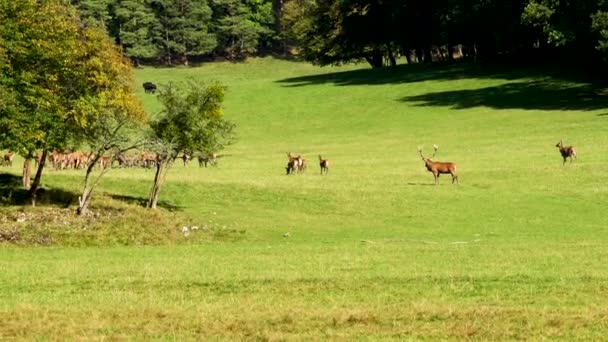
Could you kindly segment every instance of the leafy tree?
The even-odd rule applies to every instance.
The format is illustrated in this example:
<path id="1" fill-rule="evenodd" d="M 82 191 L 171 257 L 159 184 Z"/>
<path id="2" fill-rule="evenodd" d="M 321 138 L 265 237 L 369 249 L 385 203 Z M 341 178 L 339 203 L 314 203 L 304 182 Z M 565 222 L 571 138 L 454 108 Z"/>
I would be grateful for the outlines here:
<path id="1" fill-rule="evenodd" d="M 101 179 L 111 168 L 112 161 L 120 154 L 139 146 L 144 141 L 137 141 L 135 132 L 145 120 L 145 114 L 138 99 L 135 94 L 133 87 L 132 69 L 129 63 L 122 58 L 118 49 L 105 33 L 99 30 L 90 29 L 85 32 L 85 38 L 82 44 L 83 50 L 88 57 L 82 61 L 82 71 L 85 76 L 81 82 L 81 86 L 89 91 L 75 102 L 75 110 L 79 115 L 80 120 L 73 122 L 78 141 L 84 141 L 94 153 L 87 167 L 82 194 L 79 199 L 78 214 L 86 213 L 95 188 Z M 104 167 L 93 181 L 92 179 L 93 170 L 103 156 L 110 159 L 109 167 Z"/>
<path id="2" fill-rule="evenodd" d="M 0 40 L 4 42 L 7 61 L 0 65 L 0 85 L 13 93 L 16 105 L 2 110 L 0 124 L 0 131 L 6 132 L 4 144 L 25 157 L 24 180 L 29 181 L 29 162 L 35 152 L 42 149 L 42 156 L 34 180 L 29 189 L 34 206 L 48 151 L 61 150 L 79 145 L 82 139 L 81 131 L 93 125 L 102 113 L 110 109 L 123 112 L 130 116 L 139 116 L 141 111 L 139 104 L 123 85 L 132 82 L 123 67 L 108 67 L 117 61 L 108 54 L 115 53 L 119 56 L 111 42 L 107 40 L 105 32 L 98 28 L 82 26 L 74 8 L 59 0 L 38 1 L 34 0 L 18 0 L 9 2 L 0 2 Z"/>
<path id="3" fill-rule="evenodd" d="M 78 26 L 76 13 L 59 1 L 48 1 L 41 3 L 31 0 L 20 0 L 12 2 L 0 2 L 0 35 L 5 43 L 7 62 L 0 66 L 2 74 L 0 81 L 16 95 L 17 109 L 3 112 L 0 130 L 7 133 L 5 144 L 25 157 L 24 172 L 24 186 L 29 186 L 30 160 L 35 150 L 60 149 L 69 143 L 68 114 L 71 110 L 70 99 L 74 98 L 76 89 L 67 85 L 78 76 L 72 63 L 76 57 L 75 51 L 78 51 Z M 44 164 L 39 166 L 35 181 L 30 188 L 34 199 Z"/>
<path id="4" fill-rule="evenodd" d="M 148 208 L 156 208 L 161 188 L 170 167 L 179 155 L 185 153 L 193 154 L 200 153 L 217 152 L 232 142 L 234 125 L 223 118 L 222 104 L 225 92 L 225 87 L 217 83 L 206 85 L 192 81 L 185 86 L 170 84 L 164 88 L 160 89 L 158 97 L 164 108 L 157 120 L 151 123 L 150 147 L 158 153 L 154 183 L 150 193 L 148 204 Z"/>
<path id="5" fill-rule="evenodd" d="M 152 9 L 145 0 L 125 0 L 118 3 L 116 9 L 116 18 L 118 22 L 118 36 L 120 43 L 126 50 L 126 55 L 134 59 L 136 65 L 139 65 L 139 60 L 153 58 L 157 56 L 160 51 L 159 47 L 155 44 L 155 38 L 158 42 L 159 38 L 154 36 L 154 33 L 160 31 L 159 24 Z"/>
<path id="6" fill-rule="evenodd" d="M 109 30 L 109 27 L 113 18 L 113 13 L 111 12 L 111 8 L 118 0 L 71 0 L 72 4 L 78 8 L 81 19 L 84 25 L 91 27 L 91 26 Z"/>
<path id="7" fill-rule="evenodd" d="M 212 12 L 206 0 L 152 0 L 151 3 L 154 9 L 160 25 L 155 28 L 154 36 L 159 39 L 158 43 L 162 46 L 163 56 L 168 64 L 175 62 L 173 57 L 177 56 L 183 64 L 188 64 L 188 57 L 204 55 L 210 53 L 217 45 L 217 40 L 215 35 L 210 32 L 209 24 L 212 16 Z"/>
<path id="8" fill-rule="evenodd" d="M 272 28 L 274 21 L 274 16 L 272 6 L 272 2 L 264 0 L 214 0 L 213 3 L 215 22 L 214 26 L 218 36 L 220 51 L 224 53 L 229 57 L 233 59 L 241 59 L 256 52 L 261 41 L 265 38 L 268 40 L 272 32 Z"/>
<path id="9" fill-rule="evenodd" d="M 592 16 L 592 30 L 598 34 L 596 48 L 602 55 L 604 61 L 608 60 L 608 11 L 599 10 L 594 14 Z"/>

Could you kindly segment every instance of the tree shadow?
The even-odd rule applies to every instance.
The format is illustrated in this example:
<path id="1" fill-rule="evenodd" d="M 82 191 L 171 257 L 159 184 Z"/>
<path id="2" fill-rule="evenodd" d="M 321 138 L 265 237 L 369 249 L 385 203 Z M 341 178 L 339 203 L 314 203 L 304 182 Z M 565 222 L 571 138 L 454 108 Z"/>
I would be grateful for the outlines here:
<path id="1" fill-rule="evenodd" d="M 556 81 L 537 81 L 533 82 L 522 82 L 510 83 L 498 86 L 479 89 L 471 89 L 428 93 L 421 95 L 403 97 L 400 101 L 413 102 L 417 106 L 447 106 L 456 109 L 465 109 L 483 106 L 498 109 L 510 109 L 515 108 L 533 110 L 531 109 L 550 110 L 595 110 L 608 108 L 608 96 L 598 92 L 594 86 L 587 84 L 575 84 Z"/>
<path id="2" fill-rule="evenodd" d="M 288 78 L 277 81 L 288 87 L 296 87 L 329 83 L 340 86 L 374 85 L 411 83 L 438 80 L 447 81 L 465 79 L 494 79 L 513 80 L 541 78 L 547 78 L 579 83 L 606 84 L 601 74 L 591 70 L 580 67 L 564 68 L 558 65 L 534 65 L 479 62 L 458 61 L 450 63 L 399 65 L 395 68 L 369 69 L 361 69 Z"/>
<path id="3" fill-rule="evenodd" d="M 136 205 L 142 207 L 147 207 L 148 199 L 142 197 L 138 197 L 125 195 L 119 195 L 115 194 L 105 193 L 105 195 L 110 197 L 113 199 L 121 201 L 129 204 Z M 167 201 L 159 200 L 157 205 L 171 211 L 182 211 L 186 208 L 183 206 L 176 205 Z"/>
<path id="4" fill-rule="evenodd" d="M 403 97 L 402 101 L 417 102 L 422 106 L 452 106 L 459 109 L 469 108 L 477 106 L 486 106 L 503 109 L 513 108 L 557 110 L 594 110 L 608 107 L 608 91 L 605 87 L 606 83 L 601 77 L 601 73 L 595 73 L 591 70 L 573 67 L 565 68 L 553 64 L 548 66 L 489 63 L 456 62 L 449 64 L 425 65 L 419 64 L 399 66 L 395 69 L 365 69 L 289 78 L 278 81 L 288 87 L 297 87 L 328 83 L 341 86 L 400 84 L 430 81 L 448 81 L 466 79 L 498 79 L 513 82 L 499 86 L 480 89 L 439 92 L 416 96 Z"/>
<path id="5" fill-rule="evenodd" d="M 19 206 L 31 204 L 29 192 L 22 187 L 22 181 L 21 177 L 15 175 L 3 173 L 4 174 L 0 174 L 0 206 L 11 206 L 15 205 Z M 67 208 L 73 203 L 78 203 L 77 199 L 78 194 L 60 189 L 52 189 L 41 187 L 38 191 L 36 205 L 55 205 L 63 208 Z"/>

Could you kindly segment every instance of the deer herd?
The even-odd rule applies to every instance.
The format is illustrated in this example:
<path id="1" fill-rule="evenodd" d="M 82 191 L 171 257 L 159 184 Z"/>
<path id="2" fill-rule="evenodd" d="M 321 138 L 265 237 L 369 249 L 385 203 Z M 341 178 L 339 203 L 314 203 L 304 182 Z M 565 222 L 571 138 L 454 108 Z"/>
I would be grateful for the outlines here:
<path id="1" fill-rule="evenodd" d="M 103 156 L 99 158 L 99 164 L 100 168 L 104 169 L 117 166 L 122 168 L 133 167 L 150 168 L 155 167 L 158 161 L 158 154 L 149 152 L 144 152 L 132 155 L 120 154 L 113 158 L 109 156 Z M 48 160 L 52 168 L 56 170 L 77 169 L 82 169 L 88 167 L 91 161 L 95 159 L 95 155 L 91 153 L 73 152 L 62 152 L 54 151 L 48 154 Z M 214 153 L 208 155 L 204 154 L 199 154 L 196 156 L 201 167 L 207 167 L 208 165 L 215 166 L 217 163 L 218 154 Z M 15 154 L 9 151 L 0 161 L 0 166 L 12 166 L 12 161 Z M 33 158 L 36 168 L 41 161 L 42 154 L 35 154 Z M 190 154 L 183 154 L 184 166 L 186 166 L 188 161 L 192 158 Z"/>
<path id="2" fill-rule="evenodd" d="M 134 155 L 119 155 L 114 158 L 104 156 L 99 159 L 100 167 L 105 168 L 112 167 L 115 161 L 119 167 L 134 167 L 151 168 L 155 166 L 158 160 L 157 153 L 144 153 Z M 70 169 L 80 169 L 88 166 L 90 161 L 94 159 L 95 155 L 78 152 L 74 152 L 64 153 L 55 151 L 48 154 L 48 159 L 52 167 L 57 170 Z M 459 184 L 457 169 L 457 164 L 453 162 L 443 162 L 432 160 L 439 149 L 435 144 L 433 154 L 430 158 L 426 158 L 423 154 L 423 146 L 418 146 L 418 152 L 427 170 L 433 174 L 436 186 L 441 174 L 450 174 L 452 178 L 452 184 Z M 287 175 L 300 174 L 304 173 L 308 165 L 307 160 L 300 155 L 293 155 L 287 151 L 288 162 L 285 168 Z M 556 145 L 563 159 L 563 166 L 568 159 L 576 159 L 577 155 L 574 146 L 564 146 L 561 140 Z M 214 166 L 217 162 L 218 154 L 213 153 L 211 154 L 197 154 L 196 157 L 200 167 Z M 320 174 L 325 175 L 329 174 L 330 160 L 318 155 Z M 9 151 L 0 160 L 0 166 L 12 166 L 15 153 Z M 184 153 L 181 158 L 185 167 L 194 156 L 189 153 Z M 38 154 L 33 157 L 36 164 L 40 163 L 41 154 Z"/>
<path id="3" fill-rule="evenodd" d="M 438 150 L 438 146 L 434 144 L 434 150 L 433 155 L 429 158 L 425 158 L 423 154 L 423 146 L 418 146 L 418 152 L 424 163 L 427 170 L 432 173 L 434 177 L 435 185 L 438 185 L 438 181 L 441 174 L 450 174 L 452 178 L 452 184 L 459 184 L 457 169 L 457 164 L 453 162 L 446 162 L 434 161 L 433 159 Z M 294 156 L 289 152 L 287 153 L 288 161 L 286 168 L 286 175 L 292 174 L 301 173 L 305 171 L 307 165 L 306 160 L 300 155 Z M 572 162 L 572 157 L 576 158 L 576 152 L 574 146 L 563 146 L 563 142 L 561 140 L 556 145 L 563 159 L 563 164 L 566 163 L 567 158 L 570 158 L 570 162 Z M 329 160 L 319 155 L 319 163 L 321 175 L 329 173 Z"/>

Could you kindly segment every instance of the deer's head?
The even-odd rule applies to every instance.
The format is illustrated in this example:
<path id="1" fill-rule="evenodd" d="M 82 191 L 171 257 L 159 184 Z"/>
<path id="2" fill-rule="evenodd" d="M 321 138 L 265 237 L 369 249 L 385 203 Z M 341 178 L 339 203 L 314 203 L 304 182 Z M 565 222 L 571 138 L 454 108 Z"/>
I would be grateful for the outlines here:
<path id="1" fill-rule="evenodd" d="M 422 159 L 425 163 L 426 164 L 433 162 L 432 158 L 434 157 L 438 149 L 438 147 L 435 143 L 434 147 L 434 151 L 433 155 L 429 158 L 425 158 L 423 155 L 422 150 L 423 150 L 423 146 L 421 144 L 418 148 L 418 151 Z"/>

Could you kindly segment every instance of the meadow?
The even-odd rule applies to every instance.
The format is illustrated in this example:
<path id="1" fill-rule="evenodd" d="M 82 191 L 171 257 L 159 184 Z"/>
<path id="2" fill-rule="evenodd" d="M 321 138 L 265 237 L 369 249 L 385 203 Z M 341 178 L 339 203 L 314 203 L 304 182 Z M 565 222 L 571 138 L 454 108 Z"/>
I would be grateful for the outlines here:
<path id="1" fill-rule="evenodd" d="M 162 191 L 159 211 L 152 213 L 140 207 L 152 185 L 153 172 L 140 169 L 114 169 L 107 175 L 91 205 L 94 212 L 114 210 L 127 218 L 131 214 L 146 234 L 158 234 L 157 239 L 137 235 L 136 228 L 106 218 L 91 228 L 107 237 L 101 244 L 83 228 L 62 239 L 58 228 L 48 232 L 63 243 L 30 245 L 0 244 L 0 339 L 249 339 L 272 340 L 533 339 L 596 340 L 608 335 L 608 226 L 606 219 L 608 196 L 608 134 L 608 97 L 604 87 L 578 76 L 550 70 L 462 64 L 431 66 L 401 66 L 396 70 L 370 70 L 364 65 L 319 68 L 308 64 L 262 57 L 242 63 L 211 63 L 189 68 L 143 68 L 136 71 L 137 83 L 152 81 L 160 85 L 189 78 L 207 81 L 218 80 L 227 85 L 225 116 L 236 123 L 238 140 L 223 152 L 217 167 L 175 164 Z M 435 159 L 458 162 L 460 185 L 452 185 L 449 175 L 441 176 L 437 187 L 416 151 L 420 144 L 430 156 L 433 144 L 440 146 Z M 78 193 L 84 172 L 46 170 L 42 185 L 67 193 Z M 20 229 L 16 217 L 52 210 L 70 216 L 67 210 L 53 204 L 37 208 L 4 205 L 0 228 Z M 286 152 L 301 154 L 311 163 L 305 175 L 285 176 Z M 579 159 L 564 165 L 555 145 L 561 139 L 576 146 Z M 152 116 L 161 109 L 154 96 L 137 89 Z M 332 161 L 329 175 L 321 177 L 316 160 L 319 153 Z M 179 233 L 182 225 L 201 227 L 186 238 Z M 0 170 L 18 176 L 18 161 L 13 167 Z"/>

